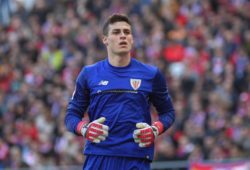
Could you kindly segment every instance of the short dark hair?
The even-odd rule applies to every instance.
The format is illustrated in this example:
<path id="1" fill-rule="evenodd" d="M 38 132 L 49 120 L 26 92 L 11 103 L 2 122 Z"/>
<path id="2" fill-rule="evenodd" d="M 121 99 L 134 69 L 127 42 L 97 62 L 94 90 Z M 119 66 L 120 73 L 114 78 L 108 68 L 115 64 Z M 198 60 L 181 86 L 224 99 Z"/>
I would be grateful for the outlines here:
<path id="1" fill-rule="evenodd" d="M 129 24 L 131 26 L 132 26 L 131 22 L 128 17 L 124 14 L 114 13 L 116 14 L 112 14 L 107 20 L 104 24 L 103 26 L 103 30 L 101 31 L 103 31 L 103 35 L 108 35 L 108 29 L 109 25 L 117 22 L 125 22 Z"/>

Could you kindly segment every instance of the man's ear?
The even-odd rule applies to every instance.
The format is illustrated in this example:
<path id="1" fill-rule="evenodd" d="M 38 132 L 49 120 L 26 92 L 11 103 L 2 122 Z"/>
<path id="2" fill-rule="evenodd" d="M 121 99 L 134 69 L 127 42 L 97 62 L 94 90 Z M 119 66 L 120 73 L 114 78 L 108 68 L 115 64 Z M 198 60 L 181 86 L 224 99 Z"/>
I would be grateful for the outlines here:
<path id="1" fill-rule="evenodd" d="M 107 36 L 104 35 L 102 40 L 104 45 L 108 46 L 106 45 L 108 45 Z"/>

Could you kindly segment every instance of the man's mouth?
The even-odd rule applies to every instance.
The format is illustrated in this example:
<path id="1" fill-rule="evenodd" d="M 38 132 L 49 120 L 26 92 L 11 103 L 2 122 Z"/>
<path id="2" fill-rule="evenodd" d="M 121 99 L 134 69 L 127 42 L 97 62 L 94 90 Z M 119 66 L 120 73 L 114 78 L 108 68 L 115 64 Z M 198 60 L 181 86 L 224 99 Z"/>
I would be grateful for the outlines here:
<path id="1" fill-rule="evenodd" d="M 127 45 L 127 42 L 123 42 L 125 41 L 121 42 L 118 44 L 121 46 Z"/>

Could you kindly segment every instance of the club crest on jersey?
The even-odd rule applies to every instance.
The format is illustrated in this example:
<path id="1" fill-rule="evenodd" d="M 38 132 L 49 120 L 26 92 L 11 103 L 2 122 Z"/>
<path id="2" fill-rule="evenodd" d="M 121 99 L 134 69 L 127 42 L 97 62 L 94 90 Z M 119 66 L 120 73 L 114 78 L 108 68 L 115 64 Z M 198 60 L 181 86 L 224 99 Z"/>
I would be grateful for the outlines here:
<path id="1" fill-rule="evenodd" d="M 141 84 L 141 79 L 130 79 L 130 83 L 133 89 L 135 90 L 139 89 L 139 88 Z"/>

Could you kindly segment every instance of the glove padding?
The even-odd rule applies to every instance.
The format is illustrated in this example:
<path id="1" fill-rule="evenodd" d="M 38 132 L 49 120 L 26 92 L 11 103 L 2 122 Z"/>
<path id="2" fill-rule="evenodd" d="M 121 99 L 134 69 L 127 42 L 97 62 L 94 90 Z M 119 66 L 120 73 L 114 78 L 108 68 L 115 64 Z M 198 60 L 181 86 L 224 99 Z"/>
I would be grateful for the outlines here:
<path id="1" fill-rule="evenodd" d="M 157 127 L 155 126 L 151 126 L 146 123 L 138 123 L 137 122 L 136 127 L 138 129 L 134 130 L 133 137 L 135 142 L 138 143 L 139 143 L 139 147 L 147 147 L 151 146 L 154 142 L 155 138 L 159 135 L 159 131 Z"/>
<path id="2" fill-rule="evenodd" d="M 106 140 L 106 138 L 108 135 L 109 128 L 108 126 L 103 124 L 104 123 L 106 119 L 105 117 L 102 117 L 84 126 L 81 130 L 81 134 L 88 140 L 94 143 L 100 143 L 102 141 Z"/>

